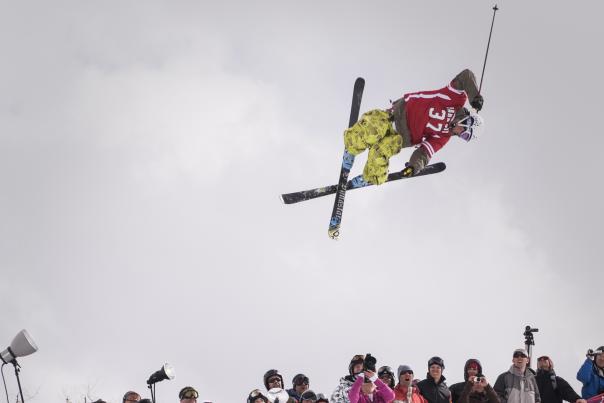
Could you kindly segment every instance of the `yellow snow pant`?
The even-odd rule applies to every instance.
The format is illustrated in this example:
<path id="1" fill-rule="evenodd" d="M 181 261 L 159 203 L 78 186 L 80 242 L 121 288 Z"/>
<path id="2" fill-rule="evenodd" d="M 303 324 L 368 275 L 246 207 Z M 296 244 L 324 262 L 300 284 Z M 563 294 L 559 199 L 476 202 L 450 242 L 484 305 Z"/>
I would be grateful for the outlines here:
<path id="1" fill-rule="evenodd" d="M 380 185 L 386 181 L 388 173 L 389 159 L 393 156 L 399 153 L 403 145 L 402 137 L 394 129 L 389 118 L 389 114 L 385 111 L 376 109 L 363 114 L 358 122 L 344 132 L 344 139 L 346 150 L 353 155 L 359 154 L 369 148 L 369 155 L 363 173 L 363 179 L 368 182 L 376 185 Z"/>

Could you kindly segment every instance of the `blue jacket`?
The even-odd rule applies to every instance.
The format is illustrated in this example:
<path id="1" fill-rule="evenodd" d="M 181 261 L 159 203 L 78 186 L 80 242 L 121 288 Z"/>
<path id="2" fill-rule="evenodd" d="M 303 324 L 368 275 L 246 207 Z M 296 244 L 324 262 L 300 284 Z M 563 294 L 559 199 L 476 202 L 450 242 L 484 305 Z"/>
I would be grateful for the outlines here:
<path id="1" fill-rule="evenodd" d="M 587 399 L 604 392 L 604 377 L 600 376 L 597 368 L 595 364 L 591 359 L 587 358 L 579 370 L 577 374 L 577 378 L 583 385 L 581 393 L 583 398 Z"/>

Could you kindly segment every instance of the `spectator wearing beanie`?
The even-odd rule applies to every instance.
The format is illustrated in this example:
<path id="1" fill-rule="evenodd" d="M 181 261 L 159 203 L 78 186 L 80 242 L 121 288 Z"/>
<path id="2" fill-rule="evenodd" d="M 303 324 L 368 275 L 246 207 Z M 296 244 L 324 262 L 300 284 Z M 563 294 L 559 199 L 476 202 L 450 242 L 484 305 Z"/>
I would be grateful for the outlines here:
<path id="1" fill-rule="evenodd" d="M 482 374 L 482 367 L 480 361 L 472 358 L 467 360 L 464 366 L 464 381 L 462 382 L 456 383 L 450 386 L 449 387 L 451 393 L 452 403 L 457 403 L 459 399 L 470 376 L 477 376 Z"/>
<path id="2" fill-rule="evenodd" d="M 583 384 L 582 391 L 582 396 L 584 399 L 588 399 L 599 394 L 604 393 L 604 346 L 600 346 L 595 353 L 588 349 L 585 361 L 579 370 L 576 378 Z"/>
<path id="3" fill-rule="evenodd" d="M 451 394 L 449 389 L 446 384 L 446 378 L 441 374 L 445 367 L 442 358 L 435 356 L 428 361 L 428 366 L 429 370 L 427 374 L 427 378 L 421 381 L 417 385 L 421 394 L 429 403 L 450 403 Z"/>
<path id="4" fill-rule="evenodd" d="M 350 374 L 341 378 L 338 385 L 332 394 L 330 400 L 331 403 L 350 403 L 349 396 L 349 391 L 356 380 L 356 374 L 362 373 L 364 360 L 365 359 L 364 355 L 355 355 L 351 360 L 348 369 Z"/>
<path id="5" fill-rule="evenodd" d="M 397 370 L 398 379 L 398 383 L 393 390 L 395 394 L 395 398 L 394 403 L 428 403 L 420 393 L 418 388 L 414 383 L 414 374 L 412 369 L 406 365 L 400 365 Z"/>
<path id="6" fill-rule="evenodd" d="M 499 398 L 502 403 L 541 403 L 541 401 L 535 377 L 532 371 L 527 367 L 528 361 L 528 355 L 525 349 L 520 348 L 515 350 L 513 353 L 512 365 L 509 370 L 499 375 L 493 387 Z"/>
<path id="7" fill-rule="evenodd" d="M 537 369 L 536 379 L 542 403 L 562 403 L 563 401 L 567 401 L 571 403 L 586 403 L 586 400 L 582 399 L 574 390 L 567 381 L 555 374 L 553 362 L 548 356 L 540 356 L 537 361 L 538 371 Z"/>
<path id="8" fill-rule="evenodd" d="M 378 377 L 376 373 L 372 371 L 365 371 L 365 372 L 357 375 L 356 379 L 348 393 L 349 397 L 350 403 L 391 403 L 394 399 L 395 396 L 393 391 L 380 379 Z"/>

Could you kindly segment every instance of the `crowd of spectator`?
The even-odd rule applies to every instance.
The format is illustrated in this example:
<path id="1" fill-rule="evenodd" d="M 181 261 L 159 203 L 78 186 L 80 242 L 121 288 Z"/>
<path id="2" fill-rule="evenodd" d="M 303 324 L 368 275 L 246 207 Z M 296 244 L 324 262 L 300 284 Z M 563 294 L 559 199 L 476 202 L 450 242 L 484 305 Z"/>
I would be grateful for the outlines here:
<path id="1" fill-rule="evenodd" d="M 575 377 L 583 384 L 580 396 L 566 381 L 555 373 L 553 360 L 548 355 L 537 358 L 537 371 L 528 366 L 529 360 L 527 351 L 521 348 L 513 351 L 511 368 L 497 376 L 493 386 L 484 375 L 481 362 L 474 358 L 468 359 L 464 366 L 464 381 L 448 386 L 443 372 L 445 368 L 444 360 L 436 355 L 428 360 L 426 379 L 416 380 L 414 370 L 408 365 L 399 365 L 396 374 L 390 366 L 383 366 L 376 370 L 376 359 L 370 355 L 355 355 L 350 361 L 347 374 L 341 378 L 329 398 L 310 389 L 310 378 L 301 372 L 293 377 L 291 388 L 287 389 L 282 375 L 277 369 L 270 369 L 263 376 L 264 391 L 256 388 L 248 394 L 247 403 L 561 403 L 565 401 L 571 403 L 604 403 L 604 345 L 594 351 L 588 350 L 586 358 Z M 199 394 L 195 388 L 188 386 L 181 389 L 178 396 L 180 403 L 198 403 Z M 128 391 L 123 396 L 122 403 L 151 403 L 150 399 L 142 399 L 138 392 Z M 93 403 L 105 403 L 101 399 Z"/>
<path id="2" fill-rule="evenodd" d="M 562 378 L 555 373 L 553 360 L 547 356 L 538 357 L 536 371 L 528 366 L 529 361 L 528 352 L 522 348 L 514 350 L 512 357 L 512 364 L 508 370 L 500 374 L 492 385 L 484 375 L 481 362 L 474 358 L 468 359 L 464 366 L 464 381 L 448 386 L 444 374 L 445 364 L 442 358 L 436 356 L 428 359 L 428 371 L 425 379 L 416 381 L 413 369 L 408 365 L 400 365 L 395 373 L 390 366 L 383 366 L 376 370 L 376 359 L 370 355 L 355 355 L 350 361 L 347 375 L 342 377 L 328 399 L 325 395 L 311 390 L 309 377 L 303 374 L 296 374 L 292 381 L 292 387 L 287 389 L 282 375 L 275 369 L 268 370 L 263 377 L 265 392 L 255 388 L 247 397 L 247 403 L 436 403 L 560 403 L 564 401 L 572 403 L 604 403 L 604 345 L 595 351 L 588 350 L 585 361 L 579 370 L 576 377 L 583 385 L 580 395 Z"/>

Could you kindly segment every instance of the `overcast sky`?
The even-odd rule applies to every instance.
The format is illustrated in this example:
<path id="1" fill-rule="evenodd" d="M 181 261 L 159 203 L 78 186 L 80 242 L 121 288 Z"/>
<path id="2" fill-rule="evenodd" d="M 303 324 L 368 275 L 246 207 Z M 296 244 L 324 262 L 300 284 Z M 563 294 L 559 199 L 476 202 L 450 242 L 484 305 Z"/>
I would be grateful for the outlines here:
<path id="1" fill-rule="evenodd" d="M 466 66 L 480 77 L 494 3 L 476 0 L 366 1 L 2 1 L 0 9 L 0 255 L 0 349 L 4 349 L 19 330 L 26 327 L 39 346 L 37 354 L 20 359 L 26 401 L 82 403 L 84 394 L 116 403 L 131 388 L 150 398 L 144 381 L 166 361 L 174 365 L 177 378 L 157 384 L 157 402 L 176 402 L 179 389 L 190 384 L 200 391 L 200 400 L 227 403 L 243 401 L 270 367 L 282 371 L 288 387 L 298 371 L 309 375 L 313 391 L 331 394 L 354 354 L 372 352 L 380 365 L 410 364 L 421 378 L 432 354 L 444 357 L 449 383 L 460 381 L 466 358 L 479 358 L 490 381 L 510 366 L 512 351 L 523 344 L 522 330 L 527 323 L 537 327 L 535 354 L 551 354 L 558 373 L 579 388 L 575 375 L 587 349 L 604 344 L 601 259 L 604 197 L 599 162 L 604 139 L 601 127 L 604 61 L 601 50 L 603 1 L 500 1 L 483 86 L 485 131 L 475 143 L 453 140 L 433 158 L 448 163 L 445 173 L 348 193 L 340 242 L 326 236 L 333 197 L 285 206 L 277 195 L 337 182 L 353 82 L 359 75 L 367 80 L 361 110 L 386 107 L 405 92 L 441 88 Z M 12 368 L 4 368 L 12 403 L 18 393 Z M 408 148 L 392 160 L 391 169 L 401 169 L 412 151 Z M 352 175 L 362 172 L 365 156 L 358 158 Z"/>

